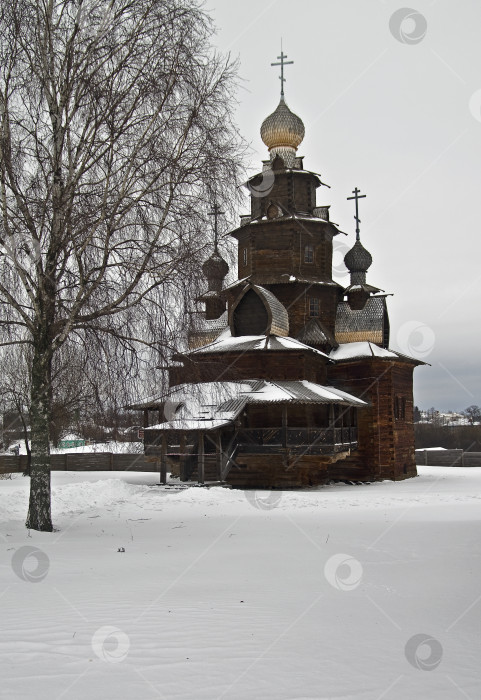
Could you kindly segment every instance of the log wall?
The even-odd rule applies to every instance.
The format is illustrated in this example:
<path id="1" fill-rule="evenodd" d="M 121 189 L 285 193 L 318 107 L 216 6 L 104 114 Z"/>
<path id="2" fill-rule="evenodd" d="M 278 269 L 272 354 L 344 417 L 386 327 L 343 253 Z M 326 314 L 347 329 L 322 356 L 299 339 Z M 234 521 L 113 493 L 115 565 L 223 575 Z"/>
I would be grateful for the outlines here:
<path id="1" fill-rule="evenodd" d="M 358 449 L 347 461 L 346 466 L 360 467 L 360 475 L 363 471 L 367 480 L 391 479 L 396 480 L 414 476 L 417 474 L 414 453 L 414 432 L 412 420 L 413 403 L 412 392 L 412 378 L 413 366 L 407 363 L 392 360 L 388 361 L 374 358 L 360 361 L 351 361 L 329 367 L 328 376 L 333 384 L 369 402 L 369 407 L 358 412 Z M 403 417 L 395 415 L 395 397 L 405 400 Z"/>

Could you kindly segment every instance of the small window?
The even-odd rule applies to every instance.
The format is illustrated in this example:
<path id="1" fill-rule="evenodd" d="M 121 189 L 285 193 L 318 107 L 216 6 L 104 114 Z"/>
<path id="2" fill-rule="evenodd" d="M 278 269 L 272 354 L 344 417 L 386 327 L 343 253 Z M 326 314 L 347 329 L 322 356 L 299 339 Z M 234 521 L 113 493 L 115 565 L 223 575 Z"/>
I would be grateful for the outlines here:
<path id="1" fill-rule="evenodd" d="M 320 313 L 320 302 L 318 298 L 310 298 L 309 301 L 309 315 L 312 317 L 319 317 Z"/>
<path id="2" fill-rule="evenodd" d="M 313 263 L 314 259 L 314 250 L 312 245 L 308 244 L 307 244 L 304 249 L 304 262 L 307 263 Z"/>
<path id="3" fill-rule="evenodd" d="M 247 250 L 245 247 L 243 250 L 243 262 L 244 266 L 247 265 Z"/>
<path id="4" fill-rule="evenodd" d="M 395 419 L 400 420 L 406 420 L 406 397 L 395 396 L 394 401 L 394 411 Z"/>

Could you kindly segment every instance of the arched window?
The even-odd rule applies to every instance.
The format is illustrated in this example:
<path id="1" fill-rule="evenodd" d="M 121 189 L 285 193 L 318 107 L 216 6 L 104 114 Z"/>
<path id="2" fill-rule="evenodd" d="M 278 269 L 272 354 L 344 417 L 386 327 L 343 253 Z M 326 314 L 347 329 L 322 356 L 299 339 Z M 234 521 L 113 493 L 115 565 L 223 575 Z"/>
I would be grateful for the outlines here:
<path id="1" fill-rule="evenodd" d="M 247 265 L 247 248 L 244 248 L 243 251 L 243 264 L 244 266 Z"/>
<path id="2" fill-rule="evenodd" d="M 304 250 L 304 262 L 307 263 L 313 263 L 314 261 L 314 250 L 313 245 L 310 244 L 306 244 Z"/>

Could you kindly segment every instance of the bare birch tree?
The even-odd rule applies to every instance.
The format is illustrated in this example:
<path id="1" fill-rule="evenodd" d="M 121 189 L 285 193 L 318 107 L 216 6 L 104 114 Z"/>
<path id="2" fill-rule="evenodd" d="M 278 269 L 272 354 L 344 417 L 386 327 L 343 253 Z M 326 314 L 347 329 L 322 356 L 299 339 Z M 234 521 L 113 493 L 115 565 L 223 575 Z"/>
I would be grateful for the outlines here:
<path id="1" fill-rule="evenodd" d="M 211 51 L 211 21 L 193 0 L 11 0 L 0 8 L 0 298 L 2 343 L 31 345 L 31 486 L 27 527 L 51 532 L 49 444 L 49 424 L 52 408 L 52 372 L 62 347 L 73 338 L 87 345 L 105 334 L 131 350 L 144 340 L 138 327 L 153 331 L 152 320 L 162 307 L 162 293 L 198 265 L 200 249 L 206 244 L 204 199 L 214 189 L 222 202 L 225 187 L 238 178 L 240 143 L 231 118 L 234 69 L 230 62 Z"/>

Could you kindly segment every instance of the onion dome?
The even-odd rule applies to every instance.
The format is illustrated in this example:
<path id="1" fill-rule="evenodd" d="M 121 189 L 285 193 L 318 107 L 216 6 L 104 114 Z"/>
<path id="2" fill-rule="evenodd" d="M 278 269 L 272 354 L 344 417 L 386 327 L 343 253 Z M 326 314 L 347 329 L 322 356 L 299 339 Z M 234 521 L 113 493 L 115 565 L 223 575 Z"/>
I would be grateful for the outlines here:
<path id="1" fill-rule="evenodd" d="M 217 250 L 202 264 L 202 270 L 206 278 L 224 279 L 230 269 L 227 263 L 220 255 Z"/>
<path id="2" fill-rule="evenodd" d="M 371 255 L 363 246 L 359 240 L 356 240 L 354 245 L 344 257 L 344 262 L 347 268 L 351 272 L 359 272 L 366 273 L 373 261 Z"/>
<path id="3" fill-rule="evenodd" d="M 262 140 L 269 150 L 272 161 L 276 155 L 280 155 L 288 167 L 292 166 L 296 151 L 303 139 L 305 134 L 305 128 L 301 119 L 291 111 L 285 102 L 284 98 L 282 95 L 279 104 L 275 111 L 265 119 L 261 126 L 260 132 Z"/>

